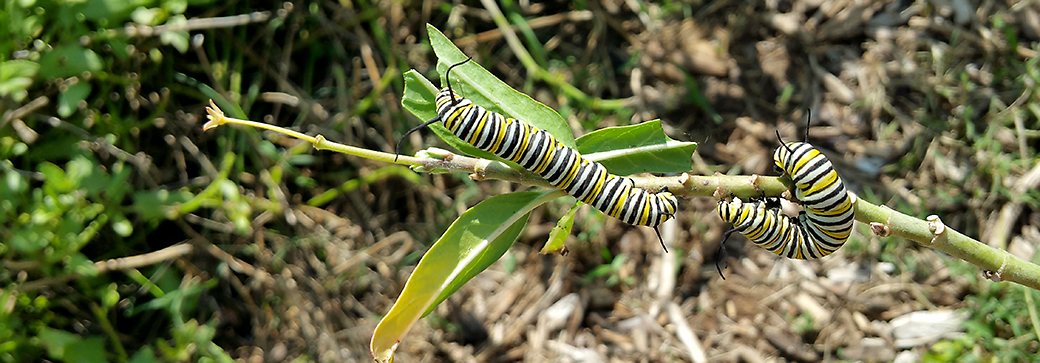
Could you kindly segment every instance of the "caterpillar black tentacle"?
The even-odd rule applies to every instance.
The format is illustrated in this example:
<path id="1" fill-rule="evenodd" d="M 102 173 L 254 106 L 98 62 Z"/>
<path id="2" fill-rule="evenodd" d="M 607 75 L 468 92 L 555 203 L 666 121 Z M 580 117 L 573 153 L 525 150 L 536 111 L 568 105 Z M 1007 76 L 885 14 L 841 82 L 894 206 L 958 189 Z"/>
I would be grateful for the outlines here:
<path id="1" fill-rule="evenodd" d="M 511 161 L 541 176 L 554 186 L 564 190 L 573 197 L 609 215 L 629 224 L 653 227 L 664 247 L 658 225 L 674 217 L 678 202 L 675 196 L 665 189 L 655 194 L 635 187 L 633 179 L 610 174 L 602 164 L 585 158 L 577 151 L 562 144 L 550 134 L 523 121 L 506 117 L 477 105 L 453 91 L 450 84 L 450 70 L 468 60 L 448 67 L 446 86 L 436 96 L 437 117 L 410 131 L 406 135 L 437 121 L 443 121 L 445 128 L 467 143 Z"/>

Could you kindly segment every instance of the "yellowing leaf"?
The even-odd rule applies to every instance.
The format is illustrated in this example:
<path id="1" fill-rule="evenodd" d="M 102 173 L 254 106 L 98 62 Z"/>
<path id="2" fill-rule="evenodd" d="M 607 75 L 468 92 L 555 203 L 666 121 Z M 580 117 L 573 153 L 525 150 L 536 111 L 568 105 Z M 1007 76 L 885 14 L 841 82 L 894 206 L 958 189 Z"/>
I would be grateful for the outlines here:
<path id="1" fill-rule="evenodd" d="M 517 238 L 525 226 L 529 212 L 536 207 L 550 200 L 567 195 L 563 191 L 554 190 L 542 192 L 521 192 L 496 196 L 481 202 L 461 215 L 426 253 L 409 278 L 399 298 L 379 323 L 374 332 L 370 347 L 373 357 L 379 362 L 392 362 L 394 350 L 416 321 L 430 312 L 438 304 L 461 287 L 466 282 L 499 259 Z"/>

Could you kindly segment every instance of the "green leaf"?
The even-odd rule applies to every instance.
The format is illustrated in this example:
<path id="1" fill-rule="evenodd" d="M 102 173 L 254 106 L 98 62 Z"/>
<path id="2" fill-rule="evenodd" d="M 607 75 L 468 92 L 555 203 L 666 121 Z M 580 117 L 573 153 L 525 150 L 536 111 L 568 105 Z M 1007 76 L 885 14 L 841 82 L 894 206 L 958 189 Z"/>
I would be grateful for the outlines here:
<path id="1" fill-rule="evenodd" d="M 23 193 L 28 190 L 29 184 L 26 178 L 16 172 L 8 170 L 4 172 L 0 178 L 0 196 L 5 200 L 9 200 L 14 199 L 14 196 Z"/>
<path id="2" fill-rule="evenodd" d="M 664 133 L 659 119 L 635 125 L 605 128 L 587 134 L 577 140 L 577 150 L 586 158 L 600 162 L 613 174 L 624 175 L 648 172 L 653 173 L 677 173 L 691 170 L 691 157 L 698 144 L 694 142 L 682 142 L 671 139 Z"/>
<path id="3" fill-rule="evenodd" d="M 116 37 L 112 38 L 105 39 L 105 42 L 107 42 L 111 51 L 117 58 L 125 60 L 130 57 L 129 48 L 130 50 L 129 44 L 126 39 Z"/>
<path id="4" fill-rule="evenodd" d="M 172 191 L 164 190 L 159 190 L 155 191 L 144 191 L 135 193 L 133 197 L 133 209 L 143 220 L 150 221 L 157 221 L 166 218 L 165 210 L 171 206 L 186 202 L 192 199 L 194 195 L 187 191 L 181 190 Z"/>
<path id="5" fill-rule="evenodd" d="M 534 100 L 529 96 L 512 88 L 500 80 L 474 61 L 470 61 L 453 69 L 452 85 L 455 91 L 479 105 L 488 109 L 526 122 L 553 135 L 559 142 L 571 148 L 575 147 L 573 135 L 564 119 L 554 110 Z M 431 43 L 439 59 L 438 70 L 443 76 L 449 66 L 465 61 L 468 57 L 437 29 L 428 23 L 427 28 Z M 460 87 L 454 88 L 457 83 Z"/>
<path id="6" fill-rule="evenodd" d="M 159 25 L 167 14 L 162 8 L 151 8 L 139 7 L 131 12 L 131 18 L 134 22 L 142 25 L 151 26 Z"/>
<path id="7" fill-rule="evenodd" d="M 164 310 L 172 316 L 182 319 L 193 314 L 198 303 L 199 295 L 217 285 L 218 279 L 209 279 L 200 283 L 194 282 L 185 287 L 174 289 L 162 296 L 139 305 L 129 308 L 126 312 L 127 316 L 134 316 L 144 311 L 153 310 Z"/>
<path id="8" fill-rule="evenodd" d="M 43 162 L 38 166 L 38 170 L 44 177 L 44 181 L 45 185 L 58 192 L 65 192 L 70 191 L 74 188 L 71 182 L 68 178 L 65 170 L 54 164 L 49 162 Z"/>
<path id="9" fill-rule="evenodd" d="M 85 100 L 89 95 L 91 91 L 91 87 L 89 83 L 85 82 L 79 82 L 70 86 L 59 96 L 57 112 L 63 118 L 72 115 L 79 107 L 79 103 Z"/>
<path id="10" fill-rule="evenodd" d="M 575 146 L 573 135 L 562 117 L 552 109 L 515 90 L 504 83 L 474 61 L 452 68 L 451 81 L 453 90 L 482 107 L 526 122 L 553 135 L 559 141 L 570 148 Z M 402 105 L 421 120 L 430 120 L 436 117 L 434 99 L 438 90 L 433 84 L 413 70 L 405 74 L 406 88 Z M 427 25 L 431 43 L 439 59 L 438 70 L 443 76 L 451 65 L 464 61 L 468 58 L 446 37 L 432 25 Z M 465 153 L 489 159 L 502 160 L 501 158 L 475 148 L 454 136 L 439 124 L 431 125 L 435 133 L 449 144 Z M 446 81 L 442 78 L 442 86 L 446 86 Z"/>
<path id="11" fill-rule="evenodd" d="M 619 254 L 610 260 L 610 263 L 597 266 L 591 269 L 588 274 L 584 277 L 583 281 L 587 284 L 598 278 L 611 276 L 612 274 L 616 274 L 624 265 L 626 258 L 626 254 Z"/>
<path id="12" fill-rule="evenodd" d="M 40 67 L 40 65 L 34 62 L 26 60 L 8 60 L 10 61 L 0 62 L 0 98 L 9 95 L 13 95 L 14 101 L 19 102 L 27 96 L 27 90 Z"/>
<path id="13" fill-rule="evenodd" d="M 97 21 L 105 21 L 120 22 L 127 17 L 132 10 L 138 6 L 145 5 L 145 1 L 107 0 L 86 0 L 69 10 L 82 15 L 86 20 Z"/>
<path id="14" fill-rule="evenodd" d="M 401 104 L 415 116 L 422 120 L 430 120 L 437 116 L 435 109 L 434 99 L 438 90 L 429 80 L 413 69 L 404 73 L 405 88 Z"/>
<path id="15" fill-rule="evenodd" d="M 105 355 L 106 352 L 104 339 L 99 336 L 91 336 L 82 340 L 69 344 L 66 348 L 67 352 L 72 354 L 68 354 L 63 360 L 70 363 L 107 363 Z"/>
<path id="16" fill-rule="evenodd" d="M 120 298 L 120 295 L 117 289 L 117 284 L 111 283 L 99 291 L 102 299 L 102 307 L 105 309 L 109 309 L 115 306 L 118 302 Z"/>
<path id="17" fill-rule="evenodd" d="M 65 258 L 62 260 L 67 262 L 66 271 L 70 271 L 83 276 L 95 276 L 99 273 L 95 266 L 94 262 L 81 253 L 76 252 Z M 80 247 L 74 247 L 78 250 Z M 86 243 L 84 241 L 81 245 Z"/>
<path id="18" fill-rule="evenodd" d="M 124 237 L 130 236 L 133 232 L 133 224 L 121 213 L 116 212 L 113 217 L 111 226 L 114 232 L 116 232 L 119 236 Z"/>
<path id="19" fill-rule="evenodd" d="M 409 278 L 398 299 L 387 314 L 381 320 L 374 331 L 370 349 L 378 362 L 390 362 L 396 347 L 416 321 L 430 312 L 433 308 L 474 276 L 499 259 L 518 237 L 526 224 L 529 213 L 532 209 L 553 199 L 567 195 L 560 190 L 541 192 L 521 192 L 496 196 L 483 201 L 462 214 L 426 253 Z"/>
<path id="20" fill-rule="evenodd" d="M 187 52 L 189 47 L 189 32 L 182 30 L 177 31 L 168 31 L 164 32 L 159 35 L 161 42 L 172 46 L 181 53 Z M 175 28 L 182 26 L 188 21 L 184 15 L 179 14 L 173 16 L 167 21 L 165 25 Z"/>
<path id="21" fill-rule="evenodd" d="M 572 229 L 576 212 L 582 205 L 584 204 L 576 201 L 570 209 L 557 223 L 555 227 L 551 231 L 546 243 L 540 251 L 541 254 L 547 254 L 559 251 L 563 246 Z"/>
<path id="22" fill-rule="evenodd" d="M 162 3 L 162 7 L 166 9 L 173 14 L 182 14 L 186 11 L 188 4 L 188 0 L 164 0 Z"/>
<path id="23" fill-rule="evenodd" d="M 154 363 L 159 362 L 153 350 L 150 346 L 145 346 L 130 358 L 129 363 Z"/>
<path id="24" fill-rule="evenodd" d="M 55 329 L 44 326 L 39 332 L 38 336 L 41 343 L 47 350 L 49 356 L 54 359 L 63 360 L 69 347 L 73 344 L 82 340 L 78 335 L 62 330 Z"/>
<path id="25" fill-rule="evenodd" d="M 104 192 L 108 195 L 108 199 L 114 203 L 118 204 L 121 203 L 127 193 L 128 192 L 133 190 L 133 186 L 127 182 L 132 168 L 126 167 L 121 161 L 113 164 L 110 169 L 112 174 L 108 180 L 109 184 L 105 188 Z"/>
<path id="26" fill-rule="evenodd" d="M 82 75 L 85 72 L 94 72 L 102 70 L 102 63 L 100 57 L 93 51 L 78 45 L 64 45 L 42 55 L 40 61 L 41 70 L 39 74 L 42 78 L 47 79 L 63 78 Z"/>

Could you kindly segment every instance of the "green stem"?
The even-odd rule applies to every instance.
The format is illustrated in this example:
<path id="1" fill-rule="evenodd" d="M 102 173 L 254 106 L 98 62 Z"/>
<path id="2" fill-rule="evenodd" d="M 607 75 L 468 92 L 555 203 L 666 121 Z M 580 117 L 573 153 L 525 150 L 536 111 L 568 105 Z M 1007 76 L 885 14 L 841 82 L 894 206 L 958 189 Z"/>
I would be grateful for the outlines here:
<path id="1" fill-rule="evenodd" d="M 346 154 L 353 155 L 369 159 L 387 162 L 394 163 L 397 158 L 397 154 L 391 154 L 337 143 L 326 140 L 323 136 L 319 134 L 314 139 L 312 143 L 315 149 L 320 150 L 328 150 Z M 407 164 L 410 165 L 419 165 L 417 164 Z"/>
<path id="2" fill-rule="evenodd" d="M 1026 306 L 1029 313 L 1031 323 L 1036 337 L 1040 337 L 1040 317 L 1037 312 L 1036 305 L 1033 298 L 1033 291 L 1022 289 L 1025 296 Z"/>
<path id="3" fill-rule="evenodd" d="M 968 262 L 986 271 L 990 278 L 995 281 L 1011 281 L 1040 291 L 1040 266 L 1021 259 L 1004 250 L 991 247 L 945 226 L 937 216 L 931 216 L 925 221 L 893 210 L 885 206 L 876 206 L 859 198 L 855 204 L 856 220 L 870 225 L 873 232 L 881 237 L 892 236 L 905 238 L 927 247 L 941 251 Z"/>
<path id="4" fill-rule="evenodd" d="M 119 338 L 119 336 L 116 330 L 111 323 L 107 315 L 107 309 L 103 309 L 103 308 L 94 303 L 91 303 L 91 309 L 97 319 L 98 322 L 102 329 L 108 337 L 117 354 L 119 362 L 126 362 L 129 358 L 126 351 Z"/>
<path id="5" fill-rule="evenodd" d="M 190 199 L 173 207 L 165 211 L 165 217 L 169 219 L 174 219 L 193 212 L 203 206 L 209 201 L 212 201 L 216 195 L 220 194 L 220 186 L 226 181 L 235 161 L 235 154 L 229 152 L 224 157 L 217 176 L 209 182 L 206 188 Z"/>
<path id="6" fill-rule="evenodd" d="M 925 221 L 897 212 L 885 206 L 876 206 L 857 197 L 855 203 L 856 220 L 871 226 L 871 230 L 880 237 L 894 236 L 904 238 L 946 253 L 971 263 L 988 272 L 993 280 L 1015 282 L 1040 291 L 1040 267 L 1010 254 L 1006 251 L 991 247 L 946 227 L 935 215 Z M 227 123 L 241 124 L 278 132 L 310 142 L 318 150 L 329 150 L 386 162 L 412 166 L 417 170 L 431 172 L 468 172 L 474 180 L 493 179 L 549 188 L 555 188 L 536 173 L 515 169 L 502 162 L 459 155 L 444 150 L 430 149 L 421 153 L 422 157 L 401 156 L 354 147 L 329 141 L 320 135 L 312 137 L 276 126 L 226 117 L 214 105 L 208 109 L 210 120 L 203 128 L 208 129 Z M 781 196 L 790 189 L 790 181 L 785 178 L 761 176 L 734 176 L 726 175 L 698 176 L 685 173 L 677 176 L 659 177 L 633 177 L 636 187 L 651 190 L 666 189 L 678 197 L 726 197 L 731 195 L 741 197 Z"/>

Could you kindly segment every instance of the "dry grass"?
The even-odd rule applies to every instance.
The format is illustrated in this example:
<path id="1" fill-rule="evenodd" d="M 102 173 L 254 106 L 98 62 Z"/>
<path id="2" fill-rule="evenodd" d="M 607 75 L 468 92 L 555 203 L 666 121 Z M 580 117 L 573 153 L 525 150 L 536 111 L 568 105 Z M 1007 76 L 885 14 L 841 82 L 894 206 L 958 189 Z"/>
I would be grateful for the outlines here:
<path id="1" fill-rule="evenodd" d="M 298 8 L 286 18 L 292 33 L 274 31 L 265 52 L 242 50 L 271 79 L 286 81 L 271 90 L 298 96 L 313 111 L 297 119 L 298 109 L 261 103 L 276 124 L 290 123 L 344 143 L 389 151 L 396 135 L 419 121 L 401 114 L 399 83 L 380 90 L 380 77 L 401 77 L 397 70 L 412 68 L 431 75 L 433 57 L 421 43 L 426 21 L 436 25 L 490 71 L 564 114 L 575 126 L 600 127 L 662 117 L 674 137 L 703 143 L 694 160 L 694 171 L 771 174 L 775 128 L 787 139 L 801 139 L 807 110 L 812 110 L 811 142 L 828 153 L 851 188 L 870 200 L 918 215 L 938 214 L 952 227 L 988 242 L 999 219 L 1027 259 L 1040 239 L 1040 210 L 1019 200 L 1019 214 L 1000 219 L 1000 208 L 1013 202 L 1008 194 L 1036 162 L 1036 117 L 1022 119 L 1020 110 L 1037 98 L 1013 72 L 1037 55 L 1028 43 L 1040 40 L 1040 21 L 1035 4 L 988 2 L 966 7 L 965 1 L 903 2 L 725 1 L 665 8 L 633 1 L 589 2 L 587 12 L 577 12 L 561 3 L 517 5 L 510 9 L 537 24 L 533 32 L 553 61 L 547 65 L 591 96 L 631 99 L 636 106 L 626 116 L 592 110 L 529 80 L 481 7 L 380 3 L 373 19 L 358 10 L 323 3 L 310 15 Z M 816 262 L 782 260 L 734 236 L 729 243 L 730 259 L 725 281 L 715 271 L 714 254 L 726 226 L 716 217 L 713 200 L 687 200 L 682 203 L 681 223 L 665 233 L 673 253 L 663 254 L 652 231 L 581 213 L 567 256 L 541 256 L 536 253 L 563 206 L 539 209 L 521 240 L 500 262 L 478 276 L 419 323 L 399 349 L 398 362 L 607 361 L 611 362 L 744 361 L 892 360 L 902 352 L 919 360 L 933 341 L 903 347 L 891 319 L 915 311 L 965 308 L 965 297 L 987 284 L 954 260 L 902 240 L 879 239 L 862 230 L 838 254 Z M 285 216 L 254 220 L 255 235 L 244 237 L 210 233 L 210 240 L 231 255 L 212 255 L 251 266 L 220 270 L 221 288 L 213 291 L 222 319 L 220 344 L 245 361 L 369 361 L 367 345 L 376 322 L 390 307 L 423 250 L 465 206 L 517 187 L 489 181 L 470 188 L 456 176 L 434 175 L 417 184 L 391 175 L 347 192 L 320 209 L 301 205 L 318 191 L 285 186 Z M 299 170 L 326 189 L 386 167 L 369 161 L 314 152 L 319 162 Z M 606 276 L 586 278 L 597 267 L 609 263 L 604 256 L 625 256 L 625 262 Z M 213 259 L 205 256 L 186 262 L 186 271 L 214 271 Z M 718 114 L 719 125 L 696 102 L 698 96 Z M 314 53 L 314 45 L 324 43 L 332 55 Z M 262 183 L 243 186 L 265 196 Z M 338 67 L 346 74 L 345 85 L 333 76 Z M 1007 30 L 1019 37 L 1017 46 L 1006 39 Z M 1035 337 L 1026 349 L 1037 352 Z M 622 282 L 608 285 L 609 275 Z"/>

